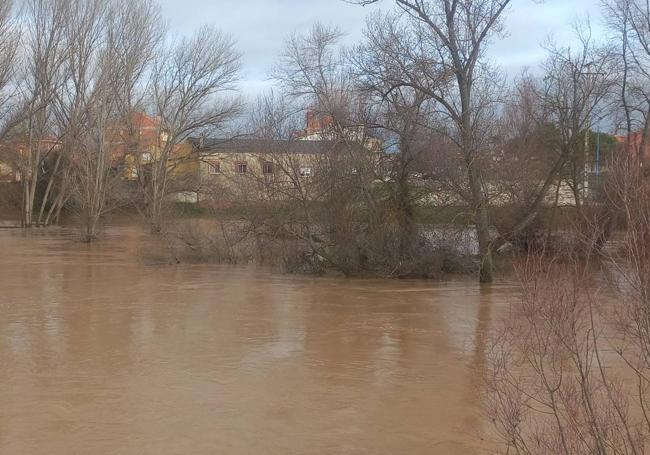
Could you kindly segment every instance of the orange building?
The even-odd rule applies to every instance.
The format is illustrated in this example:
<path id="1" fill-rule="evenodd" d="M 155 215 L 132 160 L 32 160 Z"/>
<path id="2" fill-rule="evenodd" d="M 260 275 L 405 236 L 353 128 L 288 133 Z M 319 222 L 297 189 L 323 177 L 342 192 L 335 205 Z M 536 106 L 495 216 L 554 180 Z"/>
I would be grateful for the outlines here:
<path id="1" fill-rule="evenodd" d="M 118 125 L 114 128 L 108 134 L 111 145 L 111 153 L 113 162 L 116 163 L 122 162 L 128 155 L 132 155 L 140 152 L 146 154 L 149 149 L 159 148 L 161 139 L 160 134 L 160 122 L 142 112 L 137 112 L 132 114 L 129 122 L 124 122 Z"/>
<path id="2" fill-rule="evenodd" d="M 137 167 L 155 161 L 161 146 L 166 140 L 166 136 L 161 127 L 160 122 L 142 112 L 136 112 L 131 115 L 130 122 L 117 121 L 107 128 L 106 134 L 111 156 L 111 164 L 113 168 L 123 170 L 124 179 L 133 179 L 137 174 Z M 28 147 L 27 142 L 24 138 L 18 137 L 16 139 L 0 144 L 0 182 L 17 182 L 22 180 L 26 167 L 27 151 Z M 57 138 L 48 138 L 39 141 L 38 145 L 41 149 L 41 159 L 43 163 L 55 156 L 64 144 Z M 71 160 L 79 159 L 72 152 Z"/>
<path id="3" fill-rule="evenodd" d="M 0 145 L 0 182 L 19 182 L 23 180 L 26 172 L 29 172 L 27 163 L 28 155 L 28 145 L 26 140 L 18 140 L 15 138 Z M 40 147 L 41 159 L 44 161 L 56 154 L 61 147 L 61 143 L 55 138 L 50 137 L 37 141 L 36 146 Z"/>

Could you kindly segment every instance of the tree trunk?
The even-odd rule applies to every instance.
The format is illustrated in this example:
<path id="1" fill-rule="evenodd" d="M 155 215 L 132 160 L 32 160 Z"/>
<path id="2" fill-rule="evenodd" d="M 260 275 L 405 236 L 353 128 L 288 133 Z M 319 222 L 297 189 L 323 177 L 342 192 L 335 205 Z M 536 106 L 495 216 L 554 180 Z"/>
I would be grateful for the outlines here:
<path id="1" fill-rule="evenodd" d="M 32 192 L 31 191 L 31 181 L 26 177 L 23 181 L 23 190 L 22 219 L 22 223 L 23 227 L 32 227 L 32 213 L 31 200 L 30 196 Z"/>
<path id="2" fill-rule="evenodd" d="M 468 177 L 472 194 L 475 204 L 475 222 L 479 251 L 479 281 L 482 283 L 491 283 L 493 280 L 493 264 L 489 226 L 489 218 L 486 198 L 481 184 L 480 177 L 474 168 L 472 162 L 468 166 Z"/>
<path id="3" fill-rule="evenodd" d="M 57 175 L 61 160 L 62 156 L 59 152 L 56 160 L 55 165 L 51 173 L 47 186 L 46 190 L 44 194 L 39 213 L 38 222 L 39 224 L 43 224 L 43 217 L 48 200 L 53 186 L 54 180 Z"/>

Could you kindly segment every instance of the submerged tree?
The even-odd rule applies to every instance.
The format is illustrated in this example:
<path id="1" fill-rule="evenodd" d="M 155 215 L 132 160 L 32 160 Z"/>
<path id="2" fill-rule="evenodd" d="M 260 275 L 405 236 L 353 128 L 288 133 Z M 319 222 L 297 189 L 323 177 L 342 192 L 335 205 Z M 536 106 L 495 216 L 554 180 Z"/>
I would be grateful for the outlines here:
<path id="1" fill-rule="evenodd" d="M 184 38 L 177 43 L 167 45 L 156 58 L 152 73 L 152 108 L 159 128 L 154 158 L 137 172 L 143 198 L 140 206 L 155 233 L 163 229 L 165 208 L 171 187 L 172 174 L 179 163 L 186 159 L 178 150 L 179 145 L 191 136 L 205 135 L 219 130 L 240 113 L 241 103 L 239 99 L 228 94 L 234 92 L 240 68 L 240 57 L 231 38 L 222 32 L 211 27 L 203 27 L 190 37 Z"/>
<path id="2" fill-rule="evenodd" d="M 24 27 L 27 31 L 26 36 L 26 53 L 25 72 L 21 81 L 23 100 L 20 109 L 24 112 L 19 134 L 25 143 L 25 150 L 21 154 L 21 162 L 20 169 L 23 187 L 22 224 L 28 227 L 33 224 L 37 188 L 42 180 L 44 163 L 47 157 L 53 155 L 58 136 L 53 124 L 52 115 L 52 105 L 62 84 L 63 71 L 62 67 L 67 54 L 64 42 L 67 16 L 71 10 L 65 1 L 30 0 L 26 4 L 24 15 Z M 51 174 L 50 181 L 55 177 Z"/>
<path id="3" fill-rule="evenodd" d="M 528 241 L 526 232 L 539 222 L 543 208 L 549 205 L 556 208 L 562 187 L 570 189 L 578 222 L 586 222 L 591 216 L 583 210 L 585 203 L 597 196 L 588 181 L 594 159 L 592 149 L 595 145 L 590 131 L 611 112 L 614 66 L 612 50 L 594 42 L 589 28 L 578 32 L 580 46 L 574 49 L 548 45 L 549 56 L 542 64 L 542 77 L 525 76 L 518 83 L 501 116 L 503 152 L 495 163 L 497 168 L 491 177 L 504 191 L 515 190 L 516 200 L 507 199 L 518 210 L 510 214 L 510 219 L 499 219 L 499 237 L 492 242 L 497 249 L 506 241 L 524 247 Z"/>
<path id="4" fill-rule="evenodd" d="M 504 13 L 511 0 L 396 0 L 397 9 L 402 13 L 401 19 L 404 32 L 392 37 L 395 41 L 382 40 L 381 48 L 388 75 L 386 95 L 399 87 L 410 87 L 424 94 L 437 108 L 433 110 L 445 126 L 442 131 L 454 142 L 465 169 L 469 196 L 473 211 L 479 246 L 480 262 L 480 282 L 490 282 L 493 278 L 493 266 L 487 194 L 483 180 L 482 163 L 489 151 L 489 131 L 500 78 L 485 60 L 485 50 L 491 38 L 501 32 Z M 375 4 L 378 0 L 359 0 L 360 4 Z"/>
<path id="5" fill-rule="evenodd" d="M 358 83 L 358 89 L 363 96 L 368 98 L 374 113 L 372 128 L 381 135 L 384 142 L 382 149 L 388 152 L 383 159 L 377 176 L 389 190 L 388 195 L 394 218 L 399 228 L 399 249 L 405 257 L 412 254 L 418 243 L 415 216 L 417 206 L 426 193 L 422 186 L 415 184 L 417 177 L 425 172 L 426 155 L 432 151 L 427 145 L 431 137 L 430 113 L 427 109 L 428 96 L 420 91 L 409 86 L 393 87 L 392 68 L 385 55 L 387 45 L 395 45 L 404 41 L 400 21 L 394 16 L 376 16 L 368 21 L 365 42 L 349 53 Z"/>
<path id="6" fill-rule="evenodd" d="M 72 207 L 77 211 L 84 229 L 84 238 L 89 241 L 97 237 L 100 220 L 103 216 L 125 201 L 120 192 L 126 164 L 126 155 L 133 151 L 122 144 L 129 144 L 131 123 L 138 98 L 144 91 L 144 75 L 151 58 L 145 52 L 154 48 L 158 38 L 156 9 L 146 0 L 131 2 L 115 2 L 97 0 L 93 2 L 74 2 L 66 40 L 69 51 L 66 88 L 57 105 L 61 129 L 64 133 L 63 142 L 68 155 L 70 178 L 67 186 Z"/>

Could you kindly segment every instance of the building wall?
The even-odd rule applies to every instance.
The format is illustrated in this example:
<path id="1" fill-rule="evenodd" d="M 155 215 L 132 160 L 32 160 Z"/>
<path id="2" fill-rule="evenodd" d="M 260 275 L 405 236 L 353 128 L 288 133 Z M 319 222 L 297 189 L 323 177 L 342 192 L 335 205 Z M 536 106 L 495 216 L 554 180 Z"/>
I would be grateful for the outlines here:
<path id="1" fill-rule="evenodd" d="M 199 200 L 205 203 L 210 201 L 229 203 L 241 201 L 286 200 L 296 196 L 298 191 L 307 191 L 318 178 L 321 173 L 322 156 L 311 154 L 286 153 L 288 154 L 275 153 L 271 154 L 243 152 L 236 153 L 226 151 L 222 152 L 202 154 L 198 161 L 200 179 L 199 192 Z"/>

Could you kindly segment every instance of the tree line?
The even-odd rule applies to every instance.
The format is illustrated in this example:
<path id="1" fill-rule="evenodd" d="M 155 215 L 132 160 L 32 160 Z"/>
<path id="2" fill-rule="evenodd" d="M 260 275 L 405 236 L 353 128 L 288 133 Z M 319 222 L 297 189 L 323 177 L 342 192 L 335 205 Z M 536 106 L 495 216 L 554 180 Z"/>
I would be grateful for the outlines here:
<path id="1" fill-rule="evenodd" d="M 524 70 L 511 80 L 488 56 L 489 44 L 506 34 L 510 0 L 434 1 L 396 0 L 388 11 L 369 16 L 360 44 L 344 47 L 339 29 L 316 24 L 308 34 L 290 36 L 272 73 L 278 92 L 259 103 L 252 130 L 261 136 L 279 139 L 295 128 L 294 113 L 314 109 L 331 119 L 330 136 L 344 146 L 336 157 L 326 157 L 320 167 L 330 170 L 320 187 L 322 205 L 308 207 L 305 195 L 297 197 L 288 220 L 285 212 L 257 223 L 292 236 L 331 240 L 307 243 L 312 258 L 350 274 L 367 269 L 389 276 L 417 276 L 426 266 L 421 256 L 437 254 L 431 243 L 432 229 L 422 225 L 421 208 L 431 205 L 456 209 L 458 219 L 471 220 L 477 236 L 480 281 L 493 281 L 495 255 L 509 246 L 520 252 L 565 248 L 569 236 L 574 240 L 572 248 L 581 248 L 580 240 L 597 228 L 599 245 L 604 245 L 621 220 L 618 208 L 607 202 L 608 170 L 616 160 L 628 160 L 629 167 L 643 165 L 648 117 L 645 22 L 650 14 L 643 2 L 602 2 L 608 22 L 608 37 L 595 37 L 587 19 L 574 23 L 574 42 L 569 45 L 550 40 L 542 44 L 547 54 L 536 70 Z M 370 137 L 379 138 L 385 154 L 372 164 L 359 146 Z M 343 178 L 338 165 L 356 170 L 353 178 Z M 354 207 L 364 207 L 363 223 L 355 213 Z M 567 198 L 571 200 L 572 210 L 559 209 Z M 433 223 L 445 224 L 450 217 L 434 217 Z M 603 128 L 619 137 L 599 132 Z M 628 139 L 638 133 L 641 141 Z"/>
<path id="2" fill-rule="evenodd" d="M 116 144 L 120 144 L 122 156 L 136 157 L 136 168 L 142 161 L 141 156 L 152 151 L 142 149 L 137 112 L 146 112 L 156 120 L 155 159 L 147 171 L 138 173 L 138 198 L 130 198 L 155 229 L 160 229 L 163 203 L 169 184 L 169 159 L 175 147 L 191 136 L 222 125 L 238 113 L 241 103 L 233 91 L 240 66 L 240 57 L 231 38 L 213 27 L 203 26 L 190 36 L 174 41 L 166 30 L 158 4 L 148 0 L 28 0 L 19 5 L 3 0 L 0 5 L 0 39 L 2 75 L 0 82 L 3 105 L 0 134 L 5 156 L 13 153 L 21 173 L 22 191 L 21 211 L 23 225 L 48 224 L 57 219 L 63 207 L 74 210 L 82 221 L 88 239 L 96 238 L 99 220 L 122 201 L 119 192 L 120 172 L 115 169 Z"/>
<path id="3" fill-rule="evenodd" d="M 609 0 L 601 2 L 610 37 L 595 37 L 587 20 L 575 23 L 575 43 L 544 42 L 546 57 L 537 68 L 510 78 L 488 56 L 489 45 L 507 33 L 511 0 L 396 0 L 368 18 L 360 43 L 342 47 L 342 34 L 337 28 L 316 24 L 309 33 L 291 35 L 271 72 L 275 91 L 246 106 L 236 89 L 242 61 L 233 38 L 213 28 L 204 26 L 190 36 L 174 40 L 165 28 L 159 5 L 150 0 L 28 0 L 19 7 L 3 0 L 0 18 L 0 89 L 3 97 L 0 136 L 2 144 L 21 143 L 22 215 L 24 226 L 52 223 L 64 209 L 78 213 L 89 239 L 96 237 L 100 219 L 125 200 L 138 209 L 156 232 L 163 232 L 174 176 L 172 161 L 179 145 L 194 137 L 221 135 L 236 120 L 243 135 L 269 141 L 296 141 L 294 133 L 307 109 L 329 119 L 326 139 L 337 144 L 336 151 L 322 158 L 318 184 L 294 191 L 282 210 L 246 212 L 246 228 L 265 239 L 299 239 L 311 265 L 331 266 L 350 274 L 366 270 L 392 276 L 416 276 L 431 248 L 431 229 L 423 226 L 422 209 L 431 206 L 454 208 L 457 217 L 470 221 L 477 236 L 480 281 L 493 281 L 495 256 L 507 246 L 526 251 L 546 247 L 557 237 L 557 225 L 570 226 L 578 239 L 597 227 L 602 246 L 621 220 L 619 208 L 606 203 L 607 163 L 624 156 L 631 167 L 641 165 L 650 127 L 648 6 L 640 0 Z M 116 130 L 138 169 L 135 188 L 123 194 L 122 175 L 116 171 L 113 155 Z M 143 111 L 157 120 L 156 158 L 147 162 L 133 113 Z M 602 128 L 627 138 L 638 131 L 640 141 L 623 140 L 617 146 L 612 136 L 598 132 Z M 569 214 L 557 208 L 564 192 L 570 194 L 573 208 Z M 369 156 L 366 145 L 376 139 L 382 151 Z M 434 215 L 433 224 L 450 222 Z"/>

